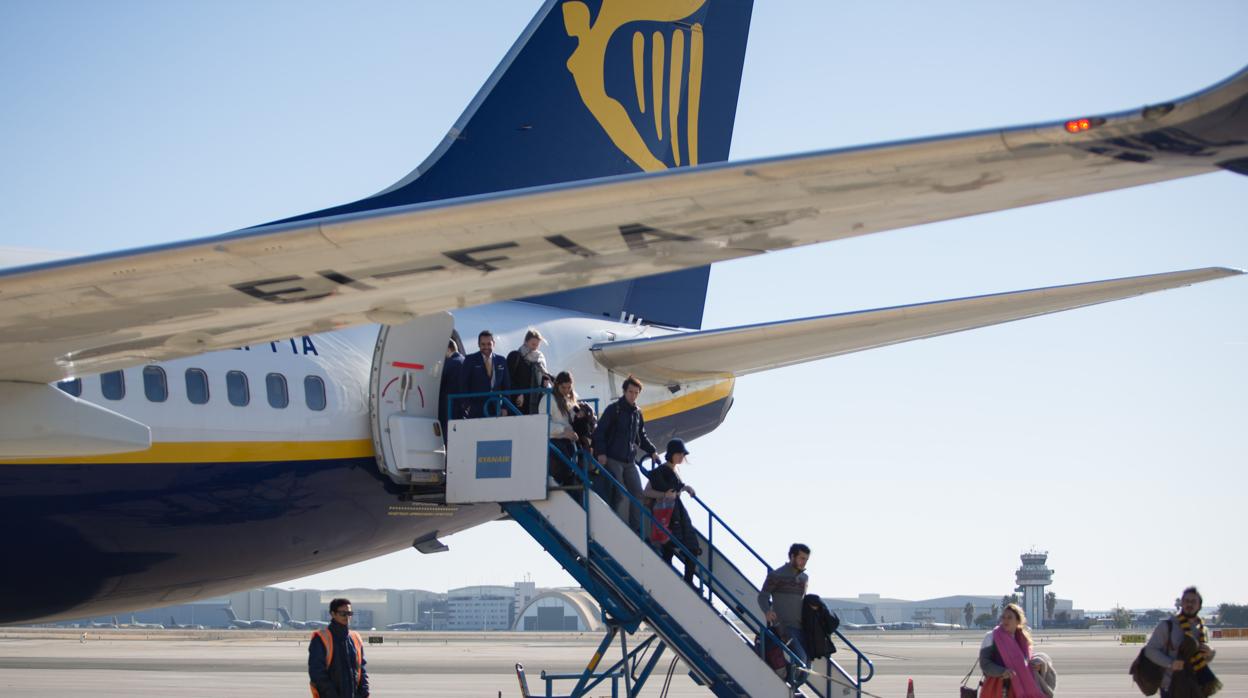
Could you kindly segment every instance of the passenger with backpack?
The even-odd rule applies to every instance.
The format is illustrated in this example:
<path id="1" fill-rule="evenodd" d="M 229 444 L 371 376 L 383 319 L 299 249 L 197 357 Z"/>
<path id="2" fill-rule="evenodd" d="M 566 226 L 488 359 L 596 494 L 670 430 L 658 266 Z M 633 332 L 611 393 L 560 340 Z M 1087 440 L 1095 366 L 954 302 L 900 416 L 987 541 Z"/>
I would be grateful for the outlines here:
<path id="1" fill-rule="evenodd" d="M 1194 585 L 1184 590 L 1179 601 L 1179 612 L 1172 617 L 1160 622 L 1151 635 L 1147 644 L 1131 668 L 1131 674 L 1146 696 L 1160 688 L 1161 698 L 1207 698 L 1223 687 L 1208 665 L 1217 653 L 1208 645 L 1208 633 L 1198 613 L 1203 605 L 1203 597 Z M 1150 662 L 1154 667 L 1140 665 L 1145 661 Z"/>

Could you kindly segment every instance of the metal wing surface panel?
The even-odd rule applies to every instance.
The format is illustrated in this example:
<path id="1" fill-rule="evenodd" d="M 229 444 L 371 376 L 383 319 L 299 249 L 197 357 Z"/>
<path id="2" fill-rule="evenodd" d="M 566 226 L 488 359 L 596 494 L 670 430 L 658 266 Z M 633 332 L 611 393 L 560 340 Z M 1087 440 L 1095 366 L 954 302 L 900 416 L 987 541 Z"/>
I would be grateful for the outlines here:
<path id="1" fill-rule="evenodd" d="M 738 376 L 824 358 L 1063 311 L 1241 274 L 1233 269 L 1207 268 L 998 294 L 684 334 L 667 337 L 600 344 L 592 348 L 598 361 L 610 369 L 661 382 L 677 382 L 732 375 Z"/>
<path id="2" fill-rule="evenodd" d="M 372 321 L 396 321 L 404 317 L 677 270 L 765 252 L 1237 167 L 1248 159 L 1248 74 L 1247 70 L 1214 89 L 1181 102 L 1103 117 L 1092 130 L 1072 134 L 1055 124 L 595 180 L 269 226 L 189 242 L 0 271 L 0 379 L 45 381 Z"/>

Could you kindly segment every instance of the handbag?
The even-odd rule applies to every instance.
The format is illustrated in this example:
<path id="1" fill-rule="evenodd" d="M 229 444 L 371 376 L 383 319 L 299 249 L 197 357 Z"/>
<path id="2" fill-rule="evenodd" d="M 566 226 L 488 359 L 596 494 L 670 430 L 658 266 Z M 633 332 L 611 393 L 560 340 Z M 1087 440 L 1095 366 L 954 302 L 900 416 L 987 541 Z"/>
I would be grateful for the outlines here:
<path id="1" fill-rule="evenodd" d="M 652 509 L 652 513 L 656 522 L 662 526 L 656 525 L 650 527 L 650 539 L 652 543 L 659 545 L 667 543 L 670 538 L 668 533 L 675 508 L 675 500 L 661 499 L 655 503 Z"/>
<path id="2" fill-rule="evenodd" d="M 961 683 L 960 692 L 960 698 L 977 698 L 979 688 L 983 683 L 982 679 L 975 688 L 968 687 L 967 684 L 971 676 L 978 665 L 978 658 L 973 664 Z"/>
<path id="3" fill-rule="evenodd" d="M 1158 692 L 1164 679 L 1165 669 L 1147 658 L 1146 647 L 1141 649 L 1137 656 L 1129 668 L 1128 672 L 1143 695 L 1152 696 Z M 1170 640 L 1173 630 L 1173 620 L 1167 619 L 1166 639 L 1164 652 L 1168 655 L 1173 654 L 1173 648 Z"/>

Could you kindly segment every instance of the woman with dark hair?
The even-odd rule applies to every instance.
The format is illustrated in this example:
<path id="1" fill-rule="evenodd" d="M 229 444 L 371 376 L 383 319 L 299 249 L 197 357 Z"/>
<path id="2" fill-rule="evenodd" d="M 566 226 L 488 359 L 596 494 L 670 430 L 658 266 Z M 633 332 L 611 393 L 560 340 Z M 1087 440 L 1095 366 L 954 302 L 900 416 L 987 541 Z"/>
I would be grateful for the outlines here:
<path id="1" fill-rule="evenodd" d="M 1033 662 L 1031 636 L 1027 626 L 1024 611 L 1018 604 L 1010 603 L 1002 611 L 999 624 L 986 635 L 981 646 L 979 663 L 985 678 L 981 688 L 980 698 L 1045 698 L 1046 694 L 1036 680 L 1039 662 Z"/>
<path id="2" fill-rule="evenodd" d="M 671 505 L 673 510 L 667 528 L 675 538 L 696 557 L 701 555 L 697 533 L 679 496 L 685 492 L 694 495 L 695 491 L 681 480 L 678 469 L 689 454 L 682 439 L 672 439 L 667 446 L 664 463 L 656 466 L 649 474 L 649 481 L 643 493 L 649 502 L 653 511 L 666 503 Z M 665 562 L 670 564 L 673 557 L 678 554 L 684 567 L 683 577 L 692 586 L 696 566 L 693 559 L 679 549 L 675 541 L 669 538 L 661 544 L 660 552 Z M 661 537 L 667 535 L 660 530 Z"/>
<path id="3" fill-rule="evenodd" d="M 569 372 L 563 370 L 555 378 L 552 400 L 541 399 L 537 405 L 538 413 L 550 415 L 549 437 L 552 445 L 569 461 L 575 462 L 578 436 L 573 427 L 578 402 L 574 387 L 573 378 Z M 559 456 L 552 452 L 549 456 L 549 473 L 559 485 L 567 486 L 578 484 L 578 478 L 572 470 Z"/>

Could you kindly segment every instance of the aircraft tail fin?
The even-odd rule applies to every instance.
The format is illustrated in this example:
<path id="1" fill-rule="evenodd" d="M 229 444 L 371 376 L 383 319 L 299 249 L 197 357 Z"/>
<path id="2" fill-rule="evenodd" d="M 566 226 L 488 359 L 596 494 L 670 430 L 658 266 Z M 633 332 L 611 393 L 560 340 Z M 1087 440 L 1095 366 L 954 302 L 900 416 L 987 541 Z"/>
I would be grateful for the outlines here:
<path id="1" fill-rule="evenodd" d="M 180 625 L 176 620 L 175 616 L 171 614 L 170 618 L 170 622 L 169 627 L 174 629 Z"/>
<path id="2" fill-rule="evenodd" d="M 290 623 L 292 619 L 287 609 L 279 606 L 276 610 L 282 623 Z"/>
<path id="3" fill-rule="evenodd" d="M 384 191 L 358 201 L 279 221 L 288 222 L 629 173 L 648 172 L 728 160 L 753 0 L 547 0 L 436 149 L 414 171 Z M 541 304 L 612 317 L 635 316 L 660 324 L 699 329 L 710 268 L 705 267 L 526 299 Z"/>
<path id="4" fill-rule="evenodd" d="M 229 621 L 237 621 L 238 618 L 233 610 L 231 606 L 227 606 L 223 609 Z"/>
<path id="5" fill-rule="evenodd" d="M 728 159 L 753 0 L 547 0 L 436 149 L 414 171 L 384 191 L 352 203 L 288 219 L 297 220 L 630 173 L 656 171 Z"/>

